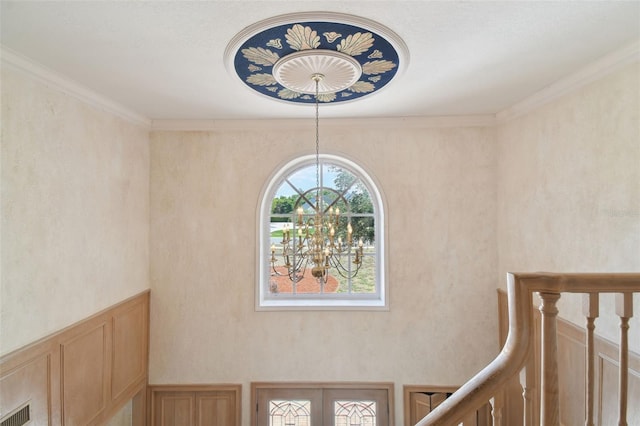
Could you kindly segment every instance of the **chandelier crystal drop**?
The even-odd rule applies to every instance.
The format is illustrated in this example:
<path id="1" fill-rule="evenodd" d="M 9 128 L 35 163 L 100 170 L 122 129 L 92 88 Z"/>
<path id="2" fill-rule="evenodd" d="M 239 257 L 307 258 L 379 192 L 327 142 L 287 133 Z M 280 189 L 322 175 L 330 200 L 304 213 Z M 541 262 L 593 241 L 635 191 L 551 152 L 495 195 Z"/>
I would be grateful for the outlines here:
<path id="1" fill-rule="evenodd" d="M 281 246 L 281 260 L 276 254 L 276 245 L 272 243 L 270 260 L 273 275 L 282 275 L 277 269 L 280 261 L 286 269 L 289 277 L 294 283 L 301 280 L 309 268 L 322 287 L 326 283 L 333 269 L 344 278 L 356 277 L 363 263 L 364 248 L 363 239 L 354 242 L 350 211 L 342 212 L 336 204 L 341 200 L 348 210 L 349 204 L 342 194 L 331 201 L 325 201 L 324 191 L 330 190 L 323 187 L 320 178 L 319 116 L 320 86 L 326 87 L 327 78 L 324 72 L 315 71 L 311 74 L 310 79 L 315 89 L 315 151 L 316 187 L 302 194 L 295 203 L 290 227 L 288 223 L 283 227 Z M 304 212 L 303 204 L 311 205 L 310 209 Z M 344 86 L 344 82 L 337 81 L 338 87 Z M 346 222 L 346 229 L 340 227 Z M 340 80 L 332 77 L 330 81 Z M 282 79 L 287 82 L 286 74 Z M 343 71 L 344 63 L 339 69 Z M 333 63 L 335 55 L 331 55 Z M 358 68 L 354 72 L 362 72 Z"/>

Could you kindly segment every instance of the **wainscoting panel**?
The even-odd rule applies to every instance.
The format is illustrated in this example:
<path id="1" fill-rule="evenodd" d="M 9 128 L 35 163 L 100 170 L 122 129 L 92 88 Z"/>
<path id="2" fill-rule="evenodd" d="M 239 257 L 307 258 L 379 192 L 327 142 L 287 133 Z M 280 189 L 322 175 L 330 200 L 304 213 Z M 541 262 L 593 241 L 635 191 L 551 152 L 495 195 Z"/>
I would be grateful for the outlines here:
<path id="1" fill-rule="evenodd" d="M 197 426 L 214 425 L 234 425 L 236 408 L 235 393 L 227 391 L 221 391 L 219 392 L 203 392 L 196 395 L 197 419 L 198 419 Z"/>
<path id="2" fill-rule="evenodd" d="M 133 398 L 133 426 L 144 426 L 146 409 L 146 391 L 148 356 L 148 335 L 149 291 L 145 291 L 72 326 L 0 358 L 0 422 L 28 404 L 30 418 L 33 424 L 53 426 L 83 426 L 103 424 Z"/>
<path id="3" fill-rule="evenodd" d="M 108 362 L 106 327 L 105 322 L 79 336 L 61 344 L 62 366 L 63 425 L 84 425 L 89 424 L 105 409 L 107 401 L 105 390 L 108 377 L 106 369 Z"/>
<path id="4" fill-rule="evenodd" d="M 43 425 L 47 424 L 49 416 L 49 385 L 47 379 L 49 376 L 49 356 L 43 355 L 28 361 L 22 365 L 9 372 L 0 379 L 0 417 L 3 419 L 29 404 L 29 415 L 34 424 Z"/>
<path id="5" fill-rule="evenodd" d="M 113 358 L 111 400 L 116 400 L 147 375 L 147 367 L 148 337 L 147 332 L 149 328 L 147 323 L 148 319 L 147 306 L 143 304 L 136 304 L 128 309 L 114 314 L 113 321 Z"/>
<path id="6" fill-rule="evenodd" d="M 192 392 L 187 393 L 175 392 L 157 393 L 154 405 L 154 425 L 173 426 L 186 426 L 195 425 L 195 396 Z"/>
<path id="7" fill-rule="evenodd" d="M 148 389 L 149 397 L 150 426 L 240 426 L 240 415 L 241 385 L 150 385 Z"/>

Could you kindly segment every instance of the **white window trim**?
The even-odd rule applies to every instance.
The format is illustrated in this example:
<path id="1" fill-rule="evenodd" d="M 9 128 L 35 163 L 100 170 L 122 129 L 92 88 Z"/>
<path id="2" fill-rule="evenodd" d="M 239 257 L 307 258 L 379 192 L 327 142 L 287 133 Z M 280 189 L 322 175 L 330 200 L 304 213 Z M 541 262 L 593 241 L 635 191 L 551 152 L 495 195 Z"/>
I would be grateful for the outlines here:
<path id="1" fill-rule="evenodd" d="M 283 178 L 291 173 L 294 169 L 304 167 L 315 163 L 317 157 L 313 154 L 298 157 L 277 168 L 276 172 L 270 177 L 261 193 L 257 216 L 257 228 L 259 235 L 256 253 L 257 265 L 255 295 L 255 311 L 286 310 L 389 310 L 389 291 L 387 283 L 386 266 L 386 233 L 385 202 L 379 186 L 363 168 L 351 160 L 342 155 L 320 154 L 320 161 L 343 166 L 353 171 L 362 181 L 370 192 L 375 207 L 376 217 L 375 224 L 376 246 L 376 282 L 379 287 L 378 295 L 344 295 L 340 297 L 326 294 L 307 297 L 281 295 L 269 297 L 268 287 L 269 283 L 270 266 L 266 260 L 271 255 L 268 249 L 270 240 L 270 230 L 268 224 L 270 220 L 272 199 Z"/>

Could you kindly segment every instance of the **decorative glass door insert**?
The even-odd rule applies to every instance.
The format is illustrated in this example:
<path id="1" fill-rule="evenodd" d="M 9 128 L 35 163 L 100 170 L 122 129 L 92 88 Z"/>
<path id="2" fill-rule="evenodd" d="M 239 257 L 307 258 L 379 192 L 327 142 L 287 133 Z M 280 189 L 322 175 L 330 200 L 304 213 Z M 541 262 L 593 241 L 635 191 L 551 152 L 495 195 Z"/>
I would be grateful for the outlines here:
<path id="1" fill-rule="evenodd" d="M 269 400 L 269 426 L 311 426 L 311 401 L 307 400 Z"/>
<path id="2" fill-rule="evenodd" d="M 376 426 L 376 401 L 366 401 L 362 400 L 356 401 L 341 401 L 334 401 L 334 406 L 335 426 Z"/>
<path id="3" fill-rule="evenodd" d="M 317 388 L 289 387 L 258 388 L 256 394 L 256 402 L 257 426 L 384 426 L 389 424 L 389 389 L 373 388 L 345 388 L 325 387 L 321 385 Z"/>

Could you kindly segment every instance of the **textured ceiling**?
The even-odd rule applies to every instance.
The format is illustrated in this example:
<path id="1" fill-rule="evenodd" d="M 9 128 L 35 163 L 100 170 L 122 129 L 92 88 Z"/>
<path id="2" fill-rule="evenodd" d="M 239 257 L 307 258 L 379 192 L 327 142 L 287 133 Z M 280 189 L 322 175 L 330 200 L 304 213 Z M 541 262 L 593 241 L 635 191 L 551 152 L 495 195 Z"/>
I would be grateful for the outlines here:
<path id="1" fill-rule="evenodd" d="M 3 1 L 1 7 L 1 42 L 4 49 L 26 57 L 150 119 L 180 119 L 307 118 L 311 112 L 307 106 L 292 105 L 260 96 L 250 89 L 225 65 L 225 48 L 240 31 L 259 21 L 283 14 L 314 11 L 347 13 L 378 22 L 398 34 L 407 46 L 410 55 L 407 67 L 382 90 L 359 101 L 322 107 L 322 117 L 379 117 L 495 114 L 530 96 L 560 79 L 581 69 L 611 52 L 637 42 L 640 38 L 640 2 L 605 1 L 507 2 L 347 1 L 308 2 L 304 1 L 102 1 Z"/>

